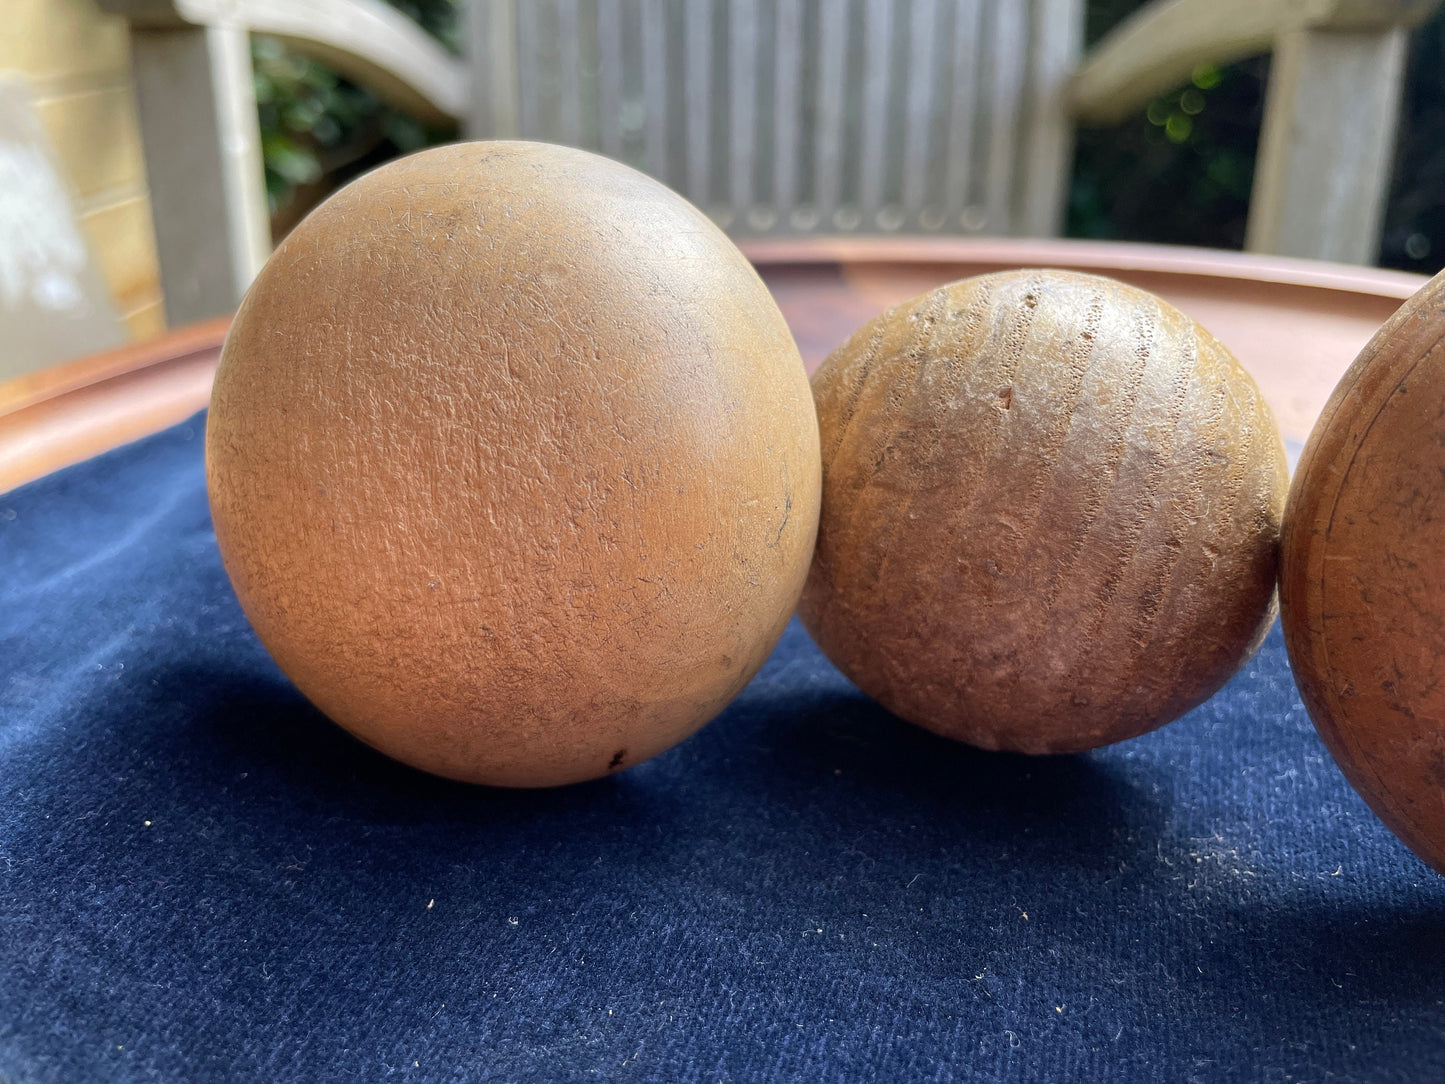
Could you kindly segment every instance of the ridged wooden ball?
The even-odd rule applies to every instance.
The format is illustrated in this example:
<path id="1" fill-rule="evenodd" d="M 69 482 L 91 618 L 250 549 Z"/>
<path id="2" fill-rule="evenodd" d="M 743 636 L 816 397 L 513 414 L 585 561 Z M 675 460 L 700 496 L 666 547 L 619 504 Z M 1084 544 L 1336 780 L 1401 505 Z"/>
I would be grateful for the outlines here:
<path id="1" fill-rule="evenodd" d="M 1432 279 L 1382 327 L 1342 378 L 1311 433 L 1291 488 L 1283 539 L 1281 577 L 1282 625 L 1296 681 L 1322 739 L 1350 781 L 1384 823 L 1433 868 L 1445 873 L 1445 276 Z"/>
<path id="2" fill-rule="evenodd" d="M 1277 427 L 1254 382 L 1225 348 L 1195 322 L 1155 296 L 1105 278 L 1044 269 L 993 274 L 948 285 L 897 307 L 862 327 L 813 377 L 823 443 L 824 490 L 817 552 L 799 612 L 821 649 L 863 690 L 905 720 L 983 748 L 1039 753 L 1080 751 L 1138 735 L 1171 720 L 1212 695 L 1257 647 L 1272 621 L 1280 523 L 1288 470 Z"/>
<path id="3" fill-rule="evenodd" d="M 250 290 L 227 337 L 215 384 L 206 442 L 209 492 L 220 549 L 243 609 L 279 665 L 323 712 L 369 744 L 409 764 L 453 779 L 514 786 L 565 784 L 629 767 L 683 739 L 730 702 L 764 661 L 792 614 L 812 553 L 820 488 L 817 423 L 801 359 L 777 306 L 750 264 L 705 216 L 653 179 L 587 152 L 531 143 L 471 143 L 430 150 L 380 168 L 335 194 L 282 242 Z"/>

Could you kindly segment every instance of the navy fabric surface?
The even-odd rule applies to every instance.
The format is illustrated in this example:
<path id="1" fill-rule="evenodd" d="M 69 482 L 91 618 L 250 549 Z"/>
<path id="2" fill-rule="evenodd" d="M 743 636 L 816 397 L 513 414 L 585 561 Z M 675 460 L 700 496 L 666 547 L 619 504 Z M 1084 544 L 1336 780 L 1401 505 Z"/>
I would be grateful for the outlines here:
<path id="1" fill-rule="evenodd" d="M 199 420 L 23 488 L 0 502 L 0 1081 L 416 1080 L 1424 1080 L 1445 1078 L 1445 883 L 1395 841 L 1349 789 L 1315 737 L 1292 685 L 1277 629 L 1259 656 L 1214 700 L 1159 733 L 1090 755 L 1038 760 L 981 753 L 935 739 L 894 720 L 851 688 L 794 624 L 762 673 L 723 716 L 681 747 L 613 779 L 551 792 L 501 792 L 441 782 L 392 763 L 356 743 L 307 706 L 266 657 L 234 601 L 209 530 Z"/>

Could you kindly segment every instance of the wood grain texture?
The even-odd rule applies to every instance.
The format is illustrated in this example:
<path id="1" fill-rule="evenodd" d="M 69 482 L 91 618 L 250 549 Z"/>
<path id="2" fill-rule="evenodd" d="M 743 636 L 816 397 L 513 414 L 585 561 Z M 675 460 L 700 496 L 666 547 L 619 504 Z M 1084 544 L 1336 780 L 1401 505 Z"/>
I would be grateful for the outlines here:
<path id="1" fill-rule="evenodd" d="M 1445 276 L 1436 276 L 1379 331 L 1336 388 L 1304 451 L 1290 495 L 1282 550 L 1281 598 L 1286 641 L 1296 680 L 1320 735 L 1350 781 L 1383 821 L 1426 862 L 1445 873 L 1445 695 L 1441 683 L 1445 644 L 1445 509 L 1441 500 L 1445 452 Z"/>
<path id="2" fill-rule="evenodd" d="M 1173 719 L 1214 693 L 1255 649 L 1272 619 L 1278 537 L 1288 475 L 1278 430 L 1252 379 L 1208 332 L 1156 297 L 1105 278 L 1045 270 L 999 273 L 946 286 L 904 304 L 863 326 L 814 376 L 823 448 L 824 492 L 818 549 L 799 613 L 821 647 L 861 688 L 904 719 L 982 747 L 1036 753 L 1077 751 L 1132 737 Z"/>
<path id="3" fill-rule="evenodd" d="M 1303 444 L 1334 383 L 1378 328 L 1426 279 L 1405 273 L 1245 254 L 1159 246 L 1053 240 L 873 238 L 746 241 L 741 247 L 758 268 L 787 319 L 810 371 L 850 333 L 881 310 L 937 285 L 971 275 L 1020 266 L 1053 266 L 1107 273 L 1159 295 L 1207 325 L 1255 376 L 1287 439 Z M 220 338 L 216 334 L 207 368 L 173 376 L 169 364 L 189 329 L 76 364 L 120 367 L 114 376 L 77 390 L 57 386 L 44 417 L 16 405 L 16 391 L 28 395 L 32 380 L 0 384 L 0 459 L 7 467 L 1 487 L 16 485 L 184 417 L 205 404 Z M 125 373 L 128 369 L 146 372 L 143 394 Z M 36 375 L 42 381 L 69 371 L 68 367 Z"/>
<path id="4" fill-rule="evenodd" d="M 1361 264 L 1373 263 L 1378 257 L 1381 225 L 1392 172 L 1408 38 L 1406 27 L 1354 31 L 1301 29 L 1279 35 L 1272 60 L 1245 241 L 1249 250 Z"/>
<path id="5" fill-rule="evenodd" d="M 1057 240 L 922 238 L 759 239 L 743 242 L 743 250 L 757 263 L 790 323 L 807 366 L 813 371 L 849 332 L 882 311 L 944 283 L 979 274 L 1020 267 L 1050 267 L 1105 274 L 1158 295 L 1210 329 L 1257 380 L 1287 440 L 1302 446 L 1334 385 L 1381 324 L 1427 280 L 1421 275 L 1287 258 L 1171 246 Z"/>
<path id="6" fill-rule="evenodd" d="M 816 420 L 803 367 L 782 316 L 753 268 L 698 210 L 644 175 L 585 152 L 531 143 L 480 144 L 440 147 L 385 166 L 334 195 L 281 245 L 238 312 L 217 373 L 208 432 L 208 476 L 218 543 L 242 605 L 277 662 L 324 712 L 370 744 L 413 765 L 457 779 L 518 786 L 559 784 L 599 776 L 645 759 L 693 732 L 739 692 L 768 655 L 791 615 L 812 554 L 820 487 Z"/>

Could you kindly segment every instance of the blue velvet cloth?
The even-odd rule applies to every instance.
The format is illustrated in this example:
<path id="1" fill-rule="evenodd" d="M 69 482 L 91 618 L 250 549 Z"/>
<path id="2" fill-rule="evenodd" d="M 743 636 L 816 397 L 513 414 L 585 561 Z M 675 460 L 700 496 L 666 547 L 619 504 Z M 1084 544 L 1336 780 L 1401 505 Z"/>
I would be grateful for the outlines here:
<path id="1" fill-rule="evenodd" d="M 1084 756 L 1032 759 L 971 751 L 905 726 L 863 698 L 793 625 L 761 674 L 722 717 L 679 748 L 614 778 L 550 792 L 506 792 L 449 784 L 388 762 L 313 711 L 270 662 L 239 610 L 217 557 L 204 491 L 199 419 L 0 497 L 0 1078 L 10 1084 L 144 1080 L 690 1081 L 981 1080 L 1421 1080 L 1445 1078 L 1445 883 L 1395 841 L 1348 787 L 1316 738 L 1293 687 L 1279 633 L 1218 697 L 1162 732 Z"/>

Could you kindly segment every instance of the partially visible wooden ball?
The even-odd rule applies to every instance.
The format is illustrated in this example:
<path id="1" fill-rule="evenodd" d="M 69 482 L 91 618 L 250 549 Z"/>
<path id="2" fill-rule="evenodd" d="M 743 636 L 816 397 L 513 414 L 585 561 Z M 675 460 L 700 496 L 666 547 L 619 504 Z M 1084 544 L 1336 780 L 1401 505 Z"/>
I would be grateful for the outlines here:
<path id="1" fill-rule="evenodd" d="M 707 217 L 653 179 L 587 152 L 530 143 L 471 143 L 430 150 L 380 168 L 334 195 L 283 241 L 249 292 L 225 343 L 207 430 L 208 485 L 220 551 L 243 608 L 279 665 L 324 713 L 378 749 L 410 764 L 458 780 L 521 786 L 569 783 L 629 767 L 678 742 L 721 710 L 759 668 L 789 620 L 810 562 L 820 495 L 816 419 L 801 359 L 776 304 L 749 263 Z"/>
<path id="2" fill-rule="evenodd" d="M 1287 507 L 1281 565 L 1282 625 L 1297 684 L 1321 737 L 1355 789 L 1398 836 L 1437 871 L 1445 872 L 1445 274 L 1440 274 L 1413 296 L 1377 333 L 1339 383 L 1314 428 L 1300 460 Z"/>
<path id="3" fill-rule="evenodd" d="M 822 650 L 864 691 L 906 720 L 979 747 L 1035 753 L 1078 752 L 1157 728 L 1209 697 L 1254 652 L 1272 621 L 1279 531 L 1288 478 L 1281 436 L 1253 381 L 1221 344 L 1185 315 L 1148 293 L 1096 276 L 1046 270 L 1000 273 L 954 283 L 904 304 L 866 324 L 813 377 L 823 442 L 824 486 L 818 548 L 799 612 Z"/>

